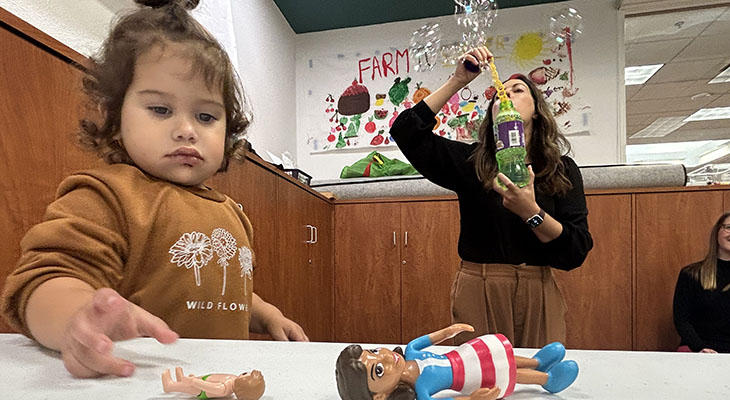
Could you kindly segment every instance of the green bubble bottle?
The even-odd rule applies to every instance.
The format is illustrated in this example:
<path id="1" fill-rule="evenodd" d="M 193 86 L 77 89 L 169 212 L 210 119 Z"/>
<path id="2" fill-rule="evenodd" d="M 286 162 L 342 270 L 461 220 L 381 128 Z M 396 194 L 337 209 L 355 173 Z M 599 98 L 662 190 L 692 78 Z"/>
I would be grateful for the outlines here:
<path id="1" fill-rule="evenodd" d="M 521 116 L 507 96 L 503 85 L 498 75 L 492 59 L 489 64 L 497 91 L 499 106 L 498 112 L 493 117 L 493 130 L 496 149 L 496 157 L 499 171 L 508 177 L 517 187 L 523 187 L 529 184 L 529 172 L 525 163 L 526 153 L 523 121 Z M 504 187 L 503 183 L 498 180 L 499 184 Z"/>

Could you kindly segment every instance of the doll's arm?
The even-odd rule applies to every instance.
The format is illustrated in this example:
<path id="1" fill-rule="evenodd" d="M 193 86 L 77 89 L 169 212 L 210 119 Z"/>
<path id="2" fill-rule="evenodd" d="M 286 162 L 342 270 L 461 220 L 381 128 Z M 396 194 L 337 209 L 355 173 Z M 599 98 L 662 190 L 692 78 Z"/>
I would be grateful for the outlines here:
<path id="1" fill-rule="evenodd" d="M 428 335 L 432 345 L 436 345 L 450 338 L 452 338 L 458 334 L 465 331 L 472 332 L 475 330 L 471 325 L 465 324 L 454 324 L 452 325 L 432 333 Z"/>
<path id="2" fill-rule="evenodd" d="M 494 400 L 498 398 L 500 390 L 497 386 L 492 388 L 482 388 L 475 391 L 469 396 L 456 397 L 454 400 Z"/>

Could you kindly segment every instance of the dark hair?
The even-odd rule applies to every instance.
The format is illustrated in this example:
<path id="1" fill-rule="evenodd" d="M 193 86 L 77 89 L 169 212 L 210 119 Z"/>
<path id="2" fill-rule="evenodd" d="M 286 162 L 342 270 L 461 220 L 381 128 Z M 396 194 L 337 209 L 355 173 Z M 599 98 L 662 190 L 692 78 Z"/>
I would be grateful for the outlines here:
<path id="1" fill-rule="evenodd" d="M 360 345 L 350 345 L 341 352 L 336 362 L 336 380 L 338 392 L 342 400 L 373 400 L 373 393 L 369 391 L 367 380 L 367 373 L 365 365 L 359 359 L 363 351 Z M 393 392 L 388 396 L 386 400 L 415 400 L 416 396 L 415 391 L 406 383 L 400 382 Z M 400 347 L 395 347 L 394 352 L 404 355 Z"/>
<path id="2" fill-rule="evenodd" d="M 514 74 L 507 80 L 518 79 L 527 84 L 535 106 L 536 119 L 534 119 L 532 133 L 527 151 L 536 175 L 535 186 L 538 191 L 550 195 L 562 195 L 572 188 L 572 184 L 566 175 L 565 168 L 561 160 L 561 155 L 570 153 L 570 144 L 560 131 L 549 106 L 538 87 L 523 74 Z M 491 190 L 493 180 L 497 174 L 498 167 L 495 155 L 496 147 L 493 137 L 493 125 L 492 106 L 497 98 L 496 94 L 491 100 L 487 109 L 487 114 L 478 131 L 478 146 L 470 158 L 474 165 L 477 177 L 481 180 L 487 190 Z"/>
<path id="3" fill-rule="evenodd" d="M 688 274 L 700 283 L 704 290 L 713 290 L 717 289 L 717 271 L 718 249 L 718 234 L 723 225 L 724 221 L 730 216 L 730 212 L 726 212 L 719 217 L 711 231 L 708 251 L 704 259 L 697 263 L 690 265 L 687 269 Z M 722 289 L 723 292 L 730 290 L 730 283 Z"/>
<path id="4" fill-rule="evenodd" d="M 143 8 L 122 16 L 115 23 L 97 56 L 92 58 L 91 66 L 83 80 L 83 88 L 88 98 L 88 107 L 91 112 L 102 111 L 101 124 L 97 123 L 86 117 L 80 121 L 79 139 L 82 145 L 94 151 L 108 163 L 134 164 L 120 141 L 113 138 L 119 133 L 121 122 L 121 111 L 125 95 L 133 79 L 137 59 L 150 49 L 172 43 L 185 45 L 186 49 L 184 56 L 191 61 L 192 73 L 201 74 L 209 88 L 222 91 L 226 115 L 226 135 L 224 157 L 219 172 L 225 171 L 231 158 L 242 159 L 245 144 L 244 133 L 251 120 L 250 113 L 244 110 L 246 104 L 240 83 L 229 57 L 218 41 L 187 12 L 196 7 L 200 0 L 134 0 Z"/>

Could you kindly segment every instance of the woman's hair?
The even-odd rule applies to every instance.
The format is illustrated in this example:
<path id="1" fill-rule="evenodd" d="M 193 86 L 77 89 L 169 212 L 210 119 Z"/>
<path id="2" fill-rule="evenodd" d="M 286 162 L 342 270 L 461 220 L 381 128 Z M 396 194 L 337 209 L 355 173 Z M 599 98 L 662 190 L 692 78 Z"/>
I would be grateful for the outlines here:
<path id="1" fill-rule="evenodd" d="M 726 212 L 719 217 L 712 230 L 710 236 L 708 252 L 706 256 L 703 260 L 688 267 L 687 270 L 690 276 L 699 282 L 704 290 L 714 290 L 718 287 L 716 278 L 717 274 L 718 246 L 718 238 L 719 230 L 723 229 L 724 221 L 730 216 L 730 212 Z M 721 290 L 724 292 L 730 290 L 730 283 Z"/>
<path id="2" fill-rule="evenodd" d="M 342 400 L 373 400 L 373 394 L 369 390 L 367 382 L 367 373 L 365 365 L 359 359 L 363 351 L 360 345 L 350 345 L 343 350 L 336 361 L 336 381 L 339 394 Z M 393 392 L 388 396 L 386 400 L 415 400 L 416 396 L 415 392 L 407 383 L 400 382 Z M 393 352 L 403 355 L 401 347 L 396 347 Z"/>
<path id="3" fill-rule="evenodd" d="M 114 138 L 120 132 L 122 107 L 127 90 L 133 81 L 136 62 L 141 55 L 153 48 L 163 48 L 169 44 L 183 45 L 186 51 L 179 53 L 190 61 L 191 73 L 201 75 L 210 89 L 222 93 L 226 116 L 226 134 L 224 159 L 218 172 L 225 171 L 231 158 L 243 159 L 244 133 L 251 120 L 251 115 L 244 108 L 246 104 L 241 86 L 229 57 L 218 41 L 187 12 L 196 7 L 200 0 L 134 0 L 143 8 L 122 16 L 117 20 L 97 56 L 92 58 L 91 66 L 83 80 L 83 88 L 88 98 L 88 106 L 91 111 L 101 111 L 100 124 L 86 117 L 80 121 L 79 139 L 84 146 L 94 151 L 108 163 L 134 164 L 120 141 Z"/>
<path id="4" fill-rule="evenodd" d="M 570 144 L 560 131 L 549 106 L 541 92 L 532 81 L 522 74 L 514 74 L 508 79 L 518 79 L 524 82 L 528 87 L 535 106 L 536 117 L 533 121 L 533 126 L 528 148 L 528 156 L 536 173 L 535 186 L 538 191 L 550 195 L 562 195 L 572 188 L 572 184 L 566 175 L 564 166 L 561 160 L 561 156 L 570 152 Z M 487 115 L 479 128 L 478 137 L 478 146 L 470 158 L 473 163 L 477 176 L 487 190 L 491 190 L 493 180 L 498 172 L 498 166 L 495 155 L 496 151 L 496 146 L 493 136 L 493 122 L 492 107 L 498 96 L 494 95 L 487 108 Z"/>

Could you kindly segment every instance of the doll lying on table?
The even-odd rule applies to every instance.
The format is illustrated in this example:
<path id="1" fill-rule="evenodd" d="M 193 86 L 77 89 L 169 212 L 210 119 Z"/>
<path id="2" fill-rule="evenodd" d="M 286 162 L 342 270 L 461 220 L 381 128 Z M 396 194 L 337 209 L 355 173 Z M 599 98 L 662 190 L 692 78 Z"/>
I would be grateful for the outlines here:
<path id="1" fill-rule="evenodd" d="M 193 395 L 200 399 L 224 397 L 233 394 L 239 399 L 244 400 L 258 400 L 263 395 L 265 388 L 265 383 L 262 375 L 260 371 L 254 370 L 250 373 L 244 373 L 240 375 L 226 374 L 211 374 L 198 377 L 191 375 L 185 376 L 181 367 L 175 367 L 176 381 L 172 380 L 169 369 L 162 374 L 162 381 L 164 393 L 179 392 Z"/>
<path id="2" fill-rule="evenodd" d="M 538 384 L 551 393 L 558 393 L 572 384 L 578 375 L 578 365 L 574 360 L 562 361 L 565 354 L 564 346 L 557 342 L 545 346 L 531 358 L 515 356 L 510 341 L 501 334 L 478 337 L 443 355 L 422 351 L 426 347 L 440 343 L 464 331 L 474 331 L 468 324 L 455 324 L 448 327 L 413 340 L 406 346 L 405 357 L 399 347 L 393 351 L 383 348 L 364 350 L 358 345 L 350 345 L 342 351 L 336 363 L 336 378 L 339 395 L 344 400 L 433 400 L 432 395 L 447 389 L 469 395 L 453 398 L 457 400 L 491 400 L 508 396 L 513 392 L 515 384 Z"/>

